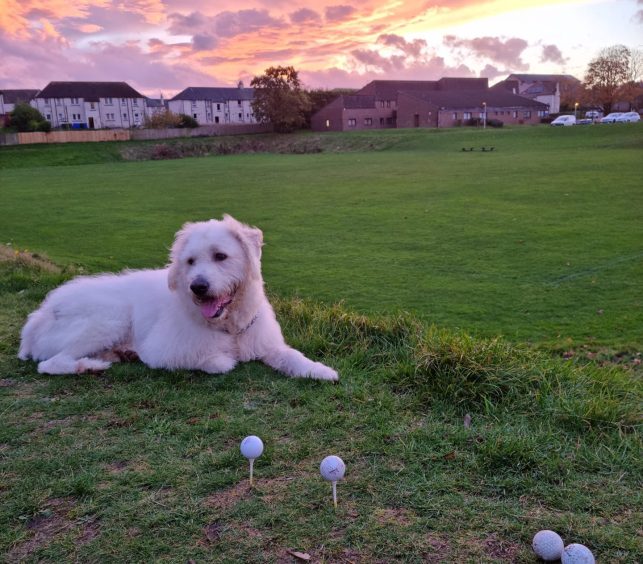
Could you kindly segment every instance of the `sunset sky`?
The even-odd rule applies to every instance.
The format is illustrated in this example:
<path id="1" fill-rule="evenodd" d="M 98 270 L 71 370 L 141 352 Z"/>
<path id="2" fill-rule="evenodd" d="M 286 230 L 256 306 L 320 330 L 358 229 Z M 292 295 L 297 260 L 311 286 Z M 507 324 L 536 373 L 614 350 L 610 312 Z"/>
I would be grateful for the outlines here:
<path id="1" fill-rule="evenodd" d="M 512 72 L 535 73 L 570 73 L 582 79 L 588 62 L 603 48 L 620 43 L 634 49 L 643 49 L 643 0 L 523 0 L 515 2 L 500 0 L 251 0 L 224 1 L 203 0 L 0 0 L 0 88 L 42 88 L 51 80 L 123 80 L 149 96 L 170 96 L 188 86 L 231 86 L 242 80 L 248 86 L 252 77 L 272 65 L 294 65 L 307 88 L 359 87 L 373 79 L 435 79 L 445 76 L 484 76 L 492 83 Z"/>

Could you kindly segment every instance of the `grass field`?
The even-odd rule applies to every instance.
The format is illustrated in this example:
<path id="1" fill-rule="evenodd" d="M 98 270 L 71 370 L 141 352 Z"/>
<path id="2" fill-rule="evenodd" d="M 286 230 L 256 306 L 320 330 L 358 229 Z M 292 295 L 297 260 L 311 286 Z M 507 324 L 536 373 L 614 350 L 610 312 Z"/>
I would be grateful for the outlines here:
<path id="1" fill-rule="evenodd" d="M 385 150 L 368 151 L 375 135 L 321 136 L 323 148 L 340 151 L 308 155 L 261 154 L 144 162 L 116 162 L 118 144 L 90 144 L 82 149 L 68 146 L 3 148 L 0 154 L 3 220 L 0 224 L 0 241 L 48 254 L 55 262 L 79 264 L 91 270 L 162 265 L 174 232 L 184 221 L 218 217 L 225 211 L 264 229 L 266 242 L 264 269 L 269 290 L 285 296 L 299 295 L 328 303 L 339 301 L 366 313 L 408 311 L 428 321 L 488 336 L 501 334 L 510 339 L 552 344 L 566 349 L 585 344 L 640 351 L 643 317 L 638 283 L 643 275 L 641 161 L 643 126 L 619 128 L 533 128 L 483 132 L 479 130 L 380 132 L 378 141 Z M 494 153 L 460 152 L 467 146 L 495 146 Z M 64 166 L 36 166 L 39 161 Z"/>
<path id="2" fill-rule="evenodd" d="M 641 498 L 640 385 L 642 229 L 640 218 L 643 127 L 613 127 L 385 132 L 366 134 L 264 138 L 267 147 L 286 144 L 322 150 L 317 154 L 256 154 L 141 162 L 124 161 L 120 144 L 0 148 L 0 242 L 45 254 L 63 269 L 8 251 L 0 264 L 0 551 L 8 561 L 260 562 L 293 561 L 287 550 L 307 551 L 317 562 L 535 562 L 529 543 L 537 529 L 554 528 L 567 541 L 589 545 L 600 563 L 641 561 Z M 115 366 L 104 374 L 85 377 L 44 377 L 15 358 L 20 327 L 48 290 L 78 271 L 163 265 L 174 232 L 183 221 L 218 216 L 225 211 L 265 231 L 264 273 L 288 342 L 341 371 L 339 386 L 283 378 L 261 365 L 249 363 L 224 376 L 150 370 L 139 364 Z M 319 460 L 333 452 L 348 463 L 337 512 L 332 509 L 329 486 L 318 477 Z M 237 444 L 247 434 L 262 435 L 267 449 L 256 465 L 257 488 L 251 490 Z M 550 350 L 587 350 L 583 362 L 564 361 Z M 599 360 L 623 351 L 625 362 L 586 362 L 595 352 Z M 494 152 L 461 152 L 464 147 L 495 146 Z"/>

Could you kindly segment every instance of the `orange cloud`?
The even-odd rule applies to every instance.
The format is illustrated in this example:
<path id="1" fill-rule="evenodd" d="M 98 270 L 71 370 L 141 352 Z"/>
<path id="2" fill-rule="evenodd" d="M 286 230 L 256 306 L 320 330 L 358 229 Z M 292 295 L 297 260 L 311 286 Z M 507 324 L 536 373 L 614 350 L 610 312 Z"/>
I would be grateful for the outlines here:
<path id="1" fill-rule="evenodd" d="M 51 73 L 71 72 L 79 61 L 96 66 L 96 73 L 105 79 L 137 81 L 125 76 L 118 76 L 117 56 L 151 65 L 167 85 L 172 69 L 176 69 L 177 89 L 186 86 L 179 81 L 193 76 L 210 84 L 234 84 L 239 78 L 248 79 L 272 65 L 288 64 L 300 69 L 311 83 L 338 86 L 344 81 L 353 84 L 370 76 L 413 77 L 433 78 L 458 72 L 468 76 L 475 72 L 472 65 L 489 75 L 511 65 L 524 69 L 529 66 L 525 55 L 528 51 L 527 42 L 511 29 L 511 37 L 489 37 L 482 31 L 477 39 L 455 37 L 450 44 L 441 42 L 447 28 L 479 19 L 535 6 L 576 3 L 589 0 L 463 0 L 294 0 L 287 2 L 264 0 L 238 0 L 234 2 L 203 0 L 0 0 L 0 52 L 4 55 L 0 81 L 18 74 L 29 58 L 35 69 L 51 68 Z M 540 60 L 562 65 L 568 58 L 550 41 L 538 45 Z M 73 80 L 74 76 L 45 76 L 42 71 L 40 81 L 63 79 Z M 133 76 L 153 82 L 153 73 L 141 73 Z M 36 55 L 43 57 L 47 64 L 35 65 Z"/>

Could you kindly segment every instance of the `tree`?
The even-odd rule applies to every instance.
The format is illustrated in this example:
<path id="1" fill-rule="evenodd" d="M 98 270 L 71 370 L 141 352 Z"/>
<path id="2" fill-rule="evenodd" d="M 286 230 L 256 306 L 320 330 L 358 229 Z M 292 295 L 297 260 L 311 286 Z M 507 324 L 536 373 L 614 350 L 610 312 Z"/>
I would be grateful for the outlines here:
<path id="1" fill-rule="evenodd" d="M 27 103 L 22 102 L 17 104 L 12 112 L 10 113 L 9 126 L 19 132 L 46 131 L 51 131 L 51 125 L 36 108 L 34 108 Z"/>
<path id="2" fill-rule="evenodd" d="M 166 109 L 156 113 L 151 116 L 145 116 L 145 127 L 153 129 L 162 129 L 179 127 L 179 123 L 181 122 L 181 118 L 176 114 Z"/>
<path id="3" fill-rule="evenodd" d="M 252 105 L 255 116 L 262 123 L 271 123 L 277 132 L 290 132 L 305 125 L 305 113 L 310 109 L 310 101 L 306 92 L 302 90 L 297 71 L 291 66 L 286 67 L 279 66 L 267 68 L 263 75 L 254 77 L 250 84 L 255 89 Z"/>
<path id="4" fill-rule="evenodd" d="M 353 89 L 335 89 L 331 90 L 319 89 L 307 90 L 310 103 L 309 109 L 305 113 L 306 123 L 306 127 L 310 128 L 311 116 L 341 95 L 349 95 L 353 94 L 357 91 Z"/>
<path id="5" fill-rule="evenodd" d="M 639 59 L 626 46 L 616 45 L 601 50 L 596 58 L 590 61 L 585 77 L 585 85 L 591 102 L 603 107 L 604 113 L 609 113 L 618 98 L 619 89 L 624 85 L 632 81 L 632 72 L 639 72 L 633 69 L 633 64 L 637 66 Z"/>

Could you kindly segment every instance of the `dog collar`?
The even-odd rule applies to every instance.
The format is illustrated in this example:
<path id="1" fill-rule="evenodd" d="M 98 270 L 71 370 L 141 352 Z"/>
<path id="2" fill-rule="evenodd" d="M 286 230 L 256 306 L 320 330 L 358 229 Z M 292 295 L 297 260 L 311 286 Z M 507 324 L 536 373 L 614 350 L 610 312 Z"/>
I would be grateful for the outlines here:
<path id="1" fill-rule="evenodd" d="M 246 332 L 251 326 L 255 323 L 259 316 L 257 313 L 246 327 L 234 333 L 226 329 L 223 331 L 229 334 L 234 334 L 235 336 L 239 336 Z"/>

